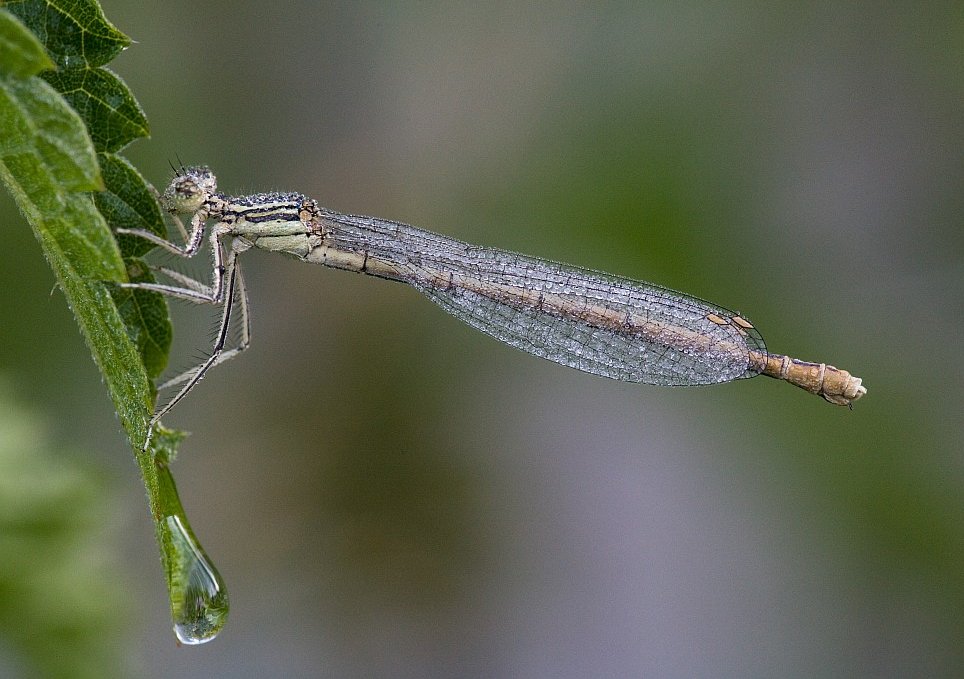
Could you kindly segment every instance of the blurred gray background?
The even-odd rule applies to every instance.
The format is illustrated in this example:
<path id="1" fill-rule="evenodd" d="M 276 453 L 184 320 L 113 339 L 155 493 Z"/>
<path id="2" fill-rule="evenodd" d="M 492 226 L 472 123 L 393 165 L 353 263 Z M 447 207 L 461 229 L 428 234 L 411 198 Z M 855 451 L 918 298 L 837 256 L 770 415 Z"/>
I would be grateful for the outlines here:
<path id="1" fill-rule="evenodd" d="M 528 356 L 471 330 L 404 286 L 252 252 L 244 258 L 253 309 L 254 346 L 243 357 L 214 371 L 166 423 L 192 431 L 173 469 L 195 530 L 229 585 L 232 613 L 222 636 L 202 648 L 176 648 L 158 556 L 139 475 L 100 378 L 33 237 L 6 195 L 0 201 L 6 236 L 0 270 L 0 376 L 10 399 L 43 421 L 52 442 L 104 480 L 103 543 L 85 557 L 111 561 L 90 580 L 107 580 L 117 596 L 111 644 L 139 676 L 577 677 L 954 676 L 964 662 L 964 474 L 962 396 L 964 20 L 959 3 L 569 3 L 139 2 L 103 0 L 108 18 L 137 42 L 110 66 L 128 82 L 152 122 L 152 139 L 135 143 L 125 154 L 159 187 L 169 180 L 168 160 L 211 164 L 224 191 L 298 190 L 334 209 L 396 219 L 460 238 L 660 283 L 738 310 L 760 327 L 772 351 L 839 365 L 864 378 L 870 392 L 851 412 L 764 377 L 709 388 L 669 389 L 607 381 Z M 188 367 L 209 345 L 215 314 L 175 302 L 176 346 L 171 369 Z"/>

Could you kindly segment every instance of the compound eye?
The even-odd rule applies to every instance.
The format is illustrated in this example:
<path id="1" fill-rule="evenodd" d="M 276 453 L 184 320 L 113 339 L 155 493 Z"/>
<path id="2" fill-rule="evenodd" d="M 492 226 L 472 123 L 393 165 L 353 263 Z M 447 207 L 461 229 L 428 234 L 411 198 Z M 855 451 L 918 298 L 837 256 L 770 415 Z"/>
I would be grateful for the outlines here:
<path id="1" fill-rule="evenodd" d="M 161 197 L 160 204 L 163 209 L 172 213 L 190 213 L 198 210 L 216 189 L 216 181 L 213 174 L 206 168 L 199 167 L 197 168 L 189 168 L 174 178 Z"/>

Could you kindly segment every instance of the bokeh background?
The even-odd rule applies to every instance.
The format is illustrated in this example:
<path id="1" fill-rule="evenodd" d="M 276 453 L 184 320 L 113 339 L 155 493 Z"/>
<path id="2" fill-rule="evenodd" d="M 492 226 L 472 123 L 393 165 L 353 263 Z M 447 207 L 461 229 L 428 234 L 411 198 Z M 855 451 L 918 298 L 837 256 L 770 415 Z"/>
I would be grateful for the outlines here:
<path id="1" fill-rule="evenodd" d="M 0 259 L 0 394 L 7 417 L 0 435 L 7 487 L 3 519 L 41 536 L 68 535 L 69 549 L 3 540 L 1 671 L 26 676 L 33 665 L 23 621 L 70 621 L 70 604 L 85 597 L 94 611 L 65 630 L 108 676 L 556 677 L 955 676 L 964 664 L 964 370 L 961 355 L 964 243 L 964 18 L 959 3 L 566 3 L 142 2 L 103 0 L 109 19 L 138 42 L 113 63 L 148 113 L 153 135 L 125 153 L 157 186 L 167 183 L 169 160 L 211 164 L 225 191 L 300 190 L 334 209 L 397 219 L 457 237 L 661 283 L 744 312 L 777 352 L 837 364 L 863 377 L 870 393 L 849 412 L 764 377 L 709 388 L 667 389 L 602 380 L 514 351 L 464 326 L 404 286 L 252 252 L 244 259 L 253 308 L 254 345 L 242 358 L 212 373 L 167 423 L 193 431 L 173 469 L 196 532 L 228 583 L 233 610 L 222 636 L 202 648 L 176 648 L 157 551 L 136 466 L 93 363 L 32 235 L 6 195 L 0 197 L 5 238 Z M 184 368 L 209 346 L 214 314 L 175 302 L 177 344 L 171 368 Z M 40 491 L 68 497 L 59 513 Z"/>

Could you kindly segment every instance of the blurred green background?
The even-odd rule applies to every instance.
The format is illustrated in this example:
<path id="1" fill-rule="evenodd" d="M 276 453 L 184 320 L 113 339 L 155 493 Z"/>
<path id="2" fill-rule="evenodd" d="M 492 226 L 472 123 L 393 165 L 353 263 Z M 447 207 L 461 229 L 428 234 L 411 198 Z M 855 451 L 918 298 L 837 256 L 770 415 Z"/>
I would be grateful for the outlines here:
<path id="1" fill-rule="evenodd" d="M 964 662 L 964 369 L 961 364 L 964 182 L 964 16 L 958 3 L 568 3 L 103 2 L 107 17 L 138 42 L 112 64 L 148 112 L 154 139 L 136 143 L 126 154 L 159 187 L 167 183 L 169 160 L 212 165 L 224 191 L 297 190 L 336 210 L 394 218 L 456 237 L 649 280 L 740 310 L 761 329 L 772 351 L 835 364 L 863 377 L 870 393 L 851 412 L 765 378 L 707 388 L 667 389 L 602 380 L 525 355 L 471 330 L 403 286 L 251 252 L 245 270 L 253 307 L 254 345 L 242 358 L 212 373 L 166 423 L 193 431 L 173 469 L 195 530 L 228 582 L 233 611 L 223 635 L 203 648 L 176 648 L 157 551 L 136 466 L 95 368 L 31 233 L 5 194 L 0 199 L 6 239 L 0 261 L 2 407 L 30 419 L 29 446 L 42 438 L 97 491 L 74 494 L 90 508 L 86 549 L 40 551 L 31 572 L 43 583 L 62 570 L 81 572 L 95 609 L 111 586 L 113 618 L 98 610 L 90 641 L 107 647 L 117 674 L 223 677 L 956 676 Z M 177 342 L 172 368 L 187 368 L 209 345 L 215 314 L 174 302 Z M 31 662 L 8 619 L 0 636 L 0 672 L 27 676 Z M 33 472 L 8 472 L 29 490 L 53 465 L 38 455 Z M 58 605 L 39 596 L 30 605 L 35 616 L 59 616 Z M 14 606 L 11 586 L 2 586 L 0 606 Z M 22 548 L 7 542 L 1 560 Z"/>

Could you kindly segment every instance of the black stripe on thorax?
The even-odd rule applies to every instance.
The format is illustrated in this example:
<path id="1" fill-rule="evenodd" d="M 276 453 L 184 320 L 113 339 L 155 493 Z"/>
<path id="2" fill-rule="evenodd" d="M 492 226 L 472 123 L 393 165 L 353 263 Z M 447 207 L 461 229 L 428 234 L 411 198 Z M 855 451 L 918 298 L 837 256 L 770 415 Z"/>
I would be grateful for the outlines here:
<path id="1" fill-rule="evenodd" d="M 272 221 L 300 221 L 300 212 L 305 198 L 299 194 L 258 194 L 229 200 L 226 211 L 234 215 L 236 219 L 242 219 L 247 222 L 256 224 Z"/>

